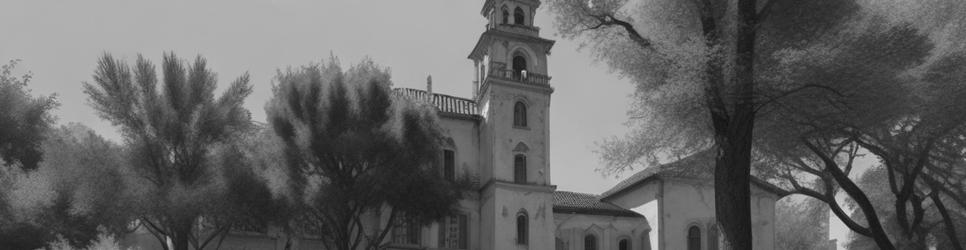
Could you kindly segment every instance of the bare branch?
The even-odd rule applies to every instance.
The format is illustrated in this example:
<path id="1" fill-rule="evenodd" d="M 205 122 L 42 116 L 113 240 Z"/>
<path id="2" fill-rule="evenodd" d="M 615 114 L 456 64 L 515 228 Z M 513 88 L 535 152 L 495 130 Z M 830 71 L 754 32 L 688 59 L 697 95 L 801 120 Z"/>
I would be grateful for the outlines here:
<path id="1" fill-rule="evenodd" d="M 597 29 L 602 27 L 617 26 L 621 27 L 627 34 L 630 39 L 642 48 L 653 50 L 652 43 L 649 39 L 643 37 L 636 29 L 631 23 L 621 20 L 617 18 L 610 14 L 589 14 L 589 16 L 594 18 L 598 20 L 598 24 L 587 29 Z"/>

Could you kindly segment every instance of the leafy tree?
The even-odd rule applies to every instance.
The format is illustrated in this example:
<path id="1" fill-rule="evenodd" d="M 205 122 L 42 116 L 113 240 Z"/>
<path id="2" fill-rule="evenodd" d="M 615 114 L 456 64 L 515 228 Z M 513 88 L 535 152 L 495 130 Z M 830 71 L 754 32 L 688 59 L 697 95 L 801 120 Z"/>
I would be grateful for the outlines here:
<path id="1" fill-rule="evenodd" d="M 433 166 L 441 150 L 442 134 L 436 123 L 436 115 L 432 109 L 391 93 L 389 72 L 367 59 L 344 72 L 334 58 L 324 65 L 312 65 L 280 72 L 275 79 L 274 96 L 266 107 L 269 122 L 274 132 L 281 140 L 288 174 L 297 201 L 301 201 L 304 209 L 302 215 L 312 232 L 323 238 L 327 249 L 378 249 L 394 225 L 403 217 L 416 223 L 436 220 L 452 213 L 456 202 L 462 197 L 458 183 L 445 180 Z M 379 216 L 372 226 L 367 216 Z"/>
<path id="2" fill-rule="evenodd" d="M 828 212 L 827 205 L 818 200 L 812 199 L 802 199 L 784 198 L 776 204 L 775 213 L 776 222 L 775 226 L 776 230 L 776 249 L 795 250 L 816 250 L 825 249 L 829 246 L 828 233 L 829 228 L 828 221 Z"/>
<path id="3" fill-rule="evenodd" d="M 802 67 L 810 68 L 816 71 L 789 78 L 822 83 L 840 95 L 831 97 L 803 94 L 781 100 L 779 107 L 783 123 L 775 123 L 780 129 L 764 129 L 768 131 L 784 131 L 790 133 L 770 136 L 774 140 L 764 147 L 774 155 L 786 154 L 785 158 L 771 163 L 781 168 L 779 175 L 790 183 L 794 193 L 801 193 L 826 202 L 837 216 L 857 234 L 873 238 L 879 248 L 892 248 L 894 243 L 903 248 L 924 248 L 930 226 L 925 219 L 931 202 L 939 213 L 946 211 L 943 195 L 955 201 L 956 193 L 951 189 L 958 181 L 936 181 L 932 179 L 963 172 L 954 168 L 963 160 L 962 126 L 965 120 L 961 111 L 966 109 L 960 101 L 965 90 L 959 77 L 964 64 L 955 62 L 959 53 L 941 54 L 938 60 L 926 60 L 927 55 L 938 53 L 920 32 L 908 25 L 886 29 L 885 36 L 859 36 L 857 47 L 845 48 L 853 54 L 881 51 L 871 54 L 876 56 L 849 57 L 873 59 L 860 61 L 848 60 L 831 64 L 835 68 L 824 68 L 812 63 L 801 63 Z M 879 159 L 889 174 L 878 181 L 889 185 L 880 187 L 892 194 L 893 208 L 884 210 L 871 196 L 881 191 L 860 188 L 852 176 L 854 159 L 861 158 L 859 151 L 871 153 L 869 158 Z M 835 199 L 839 191 L 844 192 L 860 213 L 851 217 Z M 951 235 L 956 235 L 952 216 L 944 216 L 945 228 Z M 844 67 L 839 65 L 868 65 L 865 70 L 855 71 L 856 67 Z M 951 237 L 950 245 L 959 249 L 956 237 Z M 935 168 L 944 168 L 943 173 L 933 172 Z M 891 233 L 891 229 L 900 229 L 900 234 Z M 836 80 L 850 84 L 835 84 Z M 824 102 L 814 102 L 821 97 Z"/>
<path id="4" fill-rule="evenodd" d="M 19 60 L 11 60 L 8 64 L 0 65 L 0 106 L 3 110 L 0 114 L 0 158 L 6 166 L 17 164 L 21 168 L 29 170 L 37 168 L 37 164 L 42 160 L 41 143 L 46 132 L 52 122 L 53 118 L 48 112 L 58 104 L 53 96 L 45 96 L 35 97 L 30 95 L 27 85 L 32 77 L 30 73 L 17 77 L 13 72 Z"/>
<path id="5" fill-rule="evenodd" d="M 59 240 L 77 248 L 86 248 L 96 241 L 101 234 L 116 235 L 128 232 L 124 204 L 115 201 L 124 197 L 124 180 L 121 175 L 121 162 L 120 147 L 94 134 L 92 130 L 79 124 L 71 124 L 48 132 L 42 145 L 45 158 L 30 175 L 20 175 L 15 179 L 14 190 L 33 189 L 32 193 L 41 194 L 37 196 L 22 195 L 18 192 L 10 194 L 10 198 L 21 200 L 17 206 L 11 206 L 11 213 L 0 215 L 0 219 L 11 223 L 0 223 L 0 245 L 13 246 L 17 249 L 32 249 L 39 248 Z M 29 183 L 50 183 L 42 186 L 30 186 Z M 25 205 L 24 200 L 32 201 Z"/>
<path id="6" fill-rule="evenodd" d="M 647 165 L 667 156 L 684 155 L 715 147 L 717 154 L 715 166 L 715 199 L 716 217 L 730 247 L 737 249 L 752 249 L 749 187 L 755 127 L 760 125 L 761 110 L 776 100 L 805 90 L 823 89 L 819 86 L 787 84 L 783 76 L 789 52 L 811 53 L 802 49 L 818 45 L 834 47 L 838 41 L 830 40 L 847 28 L 859 12 L 860 6 L 852 1 L 785 1 L 781 0 L 689 1 L 658 0 L 645 3 L 623 0 L 594 0 L 590 1 L 550 1 L 550 11 L 557 13 L 557 28 L 565 37 L 584 40 L 599 58 L 620 74 L 631 79 L 637 87 L 634 94 L 635 102 L 631 112 L 635 129 L 627 139 L 613 139 L 606 142 L 602 151 L 608 171 L 615 172 L 639 165 Z"/>
<path id="7" fill-rule="evenodd" d="M 937 249 L 956 249 L 956 241 L 962 242 L 966 237 L 961 234 L 956 234 L 950 239 L 943 217 L 935 207 L 935 203 L 925 206 L 921 226 L 915 234 L 923 236 L 913 238 L 903 237 L 903 231 L 896 218 L 894 201 L 895 197 L 890 190 L 890 185 L 888 181 L 882 181 L 889 179 L 887 169 L 883 166 L 876 166 L 862 174 L 858 181 L 863 190 L 867 190 L 870 198 L 883 219 L 886 230 L 900 245 L 904 245 L 910 248 L 916 248 L 925 249 L 931 246 Z M 848 249 L 877 249 L 875 243 L 868 237 L 853 233 L 847 245 Z M 949 216 L 955 217 L 950 221 L 960 228 L 966 227 L 966 218 L 960 213 L 953 213 Z M 851 216 L 858 221 L 864 221 L 860 211 L 854 211 Z M 929 242 L 928 238 L 932 238 L 934 242 Z"/>
<path id="8" fill-rule="evenodd" d="M 102 118 L 119 127 L 124 138 L 131 172 L 138 177 L 140 186 L 134 187 L 137 221 L 146 227 L 167 249 L 166 240 L 170 239 L 175 250 L 184 250 L 190 247 L 201 248 L 219 234 L 209 232 L 203 226 L 205 216 L 220 213 L 214 210 L 220 200 L 213 197 L 225 197 L 227 190 L 221 183 L 226 176 L 219 161 L 215 159 L 213 149 L 232 143 L 251 129 L 250 113 L 242 106 L 244 100 L 251 92 L 247 74 L 237 78 L 225 91 L 221 97 L 215 98 L 216 76 L 207 67 L 205 60 L 199 56 L 190 64 L 167 52 L 162 59 L 162 80 L 159 84 L 155 66 L 140 55 L 132 69 L 124 62 L 106 54 L 100 58 L 92 83 L 83 83 L 91 104 Z M 219 229 L 214 232 L 228 231 Z"/>

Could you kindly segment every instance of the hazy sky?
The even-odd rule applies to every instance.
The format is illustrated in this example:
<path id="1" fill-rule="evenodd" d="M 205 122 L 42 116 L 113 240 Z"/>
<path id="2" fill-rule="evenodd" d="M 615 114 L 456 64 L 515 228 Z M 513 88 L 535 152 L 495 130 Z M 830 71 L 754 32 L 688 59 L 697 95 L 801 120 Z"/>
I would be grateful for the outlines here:
<path id="1" fill-rule="evenodd" d="M 485 20 L 480 14 L 483 1 L 426 0 L 410 1 L 388 0 L 339 1 L 305 0 L 132 1 L 126 0 L 51 1 L 6 0 L 0 12 L 0 60 L 23 59 L 20 69 L 32 71 L 35 75 L 30 85 L 36 95 L 56 93 L 62 105 L 54 112 L 59 123 L 78 122 L 89 126 L 109 138 L 119 141 L 119 136 L 112 126 L 99 118 L 88 104 L 80 83 L 90 80 L 100 54 L 107 52 L 132 62 L 139 52 L 159 64 L 163 52 L 170 50 L 187 59 L 199 54 L 207 58 L 209 66 L 219 75 L 219 89 L 244 72 L 250 73 L 254 91 L 245 104 L 256 121 L 265 121 L 264 106 L 270 95 L 270 80 L 278 68 L 302 65 L 328 58 L 331 53 L 341 58 L 343 64 L 355 63 L 365 56 L 391 69 L 395 86 L 425 89 L 425 77 L 432 74 L 435 92 L 469 97 L 473 73 L 472 62 L 466 58 L 484 28 Z M 626 80 L 619 79 L 602 65 L 594 63 L 591 55 L 585 51 L 577 51 L 577 43 L 556 37 L 550 14 L 542 7 L 535 20 L 543 37 L 557 40 L 548 63 L 554 89 L 551 108 L 551 155 L 552 181 L 558 189 L 599 194 L 617 182 L 613 177 L 605 178 L 593 170 L 599 166 L 595 143 L 605 137 L 622 134 L 627 130 L 623 125 L 632 87 Z"/>

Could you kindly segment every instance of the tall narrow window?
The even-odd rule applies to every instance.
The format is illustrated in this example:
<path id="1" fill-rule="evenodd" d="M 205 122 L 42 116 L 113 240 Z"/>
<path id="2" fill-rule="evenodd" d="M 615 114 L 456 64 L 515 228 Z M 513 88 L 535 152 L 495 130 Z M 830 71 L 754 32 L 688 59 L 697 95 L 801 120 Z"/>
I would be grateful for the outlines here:
<path id="1" fill-rule="evenodd" d="M 394 224 L 392 239 L 392 242 L 397 244 L 412 245 L 419 245 L 421 236 L 420 234 L 421 228 L 419 224 L 414 220 L 408 216 L 401 215 L 396 218 L 396 222 Z"/>
<path id="2" fill-rule="evenodd" d="M 443 170 L 444 178 L 451 180 L 455 180 L 456 173 L 455 164 L 455 152 L 452 150 L 443 150 Z"/>
<path id="3" fill-rule="evenodd" d="M 596 236 L 592 234 L 589 234 L 585 236 L 584 241 L 584 250 L 597 250 L 597 240 Z"/>
<path id="4" fill-rule="evenodd" d="M 460 215 L 450 216 L 443 219 L 440 224 L 440 241 L 439 246 L 449 249 L 468 249 L 468 224 L 467 215 L 461 214 Z"/>
<path id="5" fill-rule="evenodd" d="M 514 158 L 514 183 L 527 183 L 527 177 L 526 156 L 522 155 L 516 155 Z"/>
<path id="6" fill-rule="evenodd" d="M 618 243 L 618 249 L 621 250 L 630 250 L 630 243 L 628 239 L 620 239 Z"/>
<path id="7" fill-rule="evenodd" d="M 528 217 L 526 212 L 522 212 L 517 215 L 516 221 L 517 239 L 517 244 L 525 245 L 528 244 L 528 229 L 529 231 L 528 222 Z"/>
<path id="8" fill-rule="evenodd" d="M 522 54 L 514 54 L 512 61 L 512 78 L 515 80 L 523 80 L 526 78 L 527 66 L 527 62 L 525 58 Z"/>
<path id="9" fill-rule="evenodd" d="M 509 16 L 510 15 L 508 10 L 506 6 L 503 6 L 502 11 L 502 24 L 508 24 Z"/>
<path id="10" fill-rule="evenodd" d="M 525 14 L 523 10 L 519 7 L 516 7 L 514 11 L 514 24 L 522 25 L 526 25 L 525 22 Z"/>
<path id="11" fill-rule="evenodd" d="M 690 250 L 701 250 L 701 233 L 699 227 L 695 226 L 691 226 L 688 230 L 687 241 L 687 249 Z"/>
<path id="12" fill-rule="evenodd" d="M 517 127 L 527 127 L 527 106 L 521 101 L 519 101 L 515 103 L 514 108 L 514 112 L 513 125 Z"/>

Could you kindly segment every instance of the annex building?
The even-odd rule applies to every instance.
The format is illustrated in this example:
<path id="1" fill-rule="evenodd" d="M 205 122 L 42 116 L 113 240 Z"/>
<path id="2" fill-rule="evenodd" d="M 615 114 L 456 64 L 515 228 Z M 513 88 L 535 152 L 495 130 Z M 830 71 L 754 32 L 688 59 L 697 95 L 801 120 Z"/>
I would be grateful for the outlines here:
<path id="1" fill-rule="evenodd" d="M 431 81 L 425 89 L 396 89 L 398 95 L 430 103 L 437 108 L 441 125 L 448 137 L 442 153 L 444 173 L 447 177 L 469 176 L 478 182 L 478 190 L 459 204 L 460 214 L 429 225 L 398 224 L 386 241 L 386 249 L 508 250 L 710 250 L 723 249 L 714 221 L 714 198 L 711 180 L 711 161 L 699 154 L 677 162 L 642 170 L 601 195 L 557 190 L 551 181 L 552 169 L 577 166 L 550 166 L 550 105 L 554 91 L 548 71 L 548 55 L 555 42 L 541 37 L 540 29 L 532 24 L 540 0 L 485 0 L 480 13 L 487 21 L 486 28 L 468 55 L 476 70 L 471 82 L 473 91 L 461 97 L 433 92 Z M 752 207 L 756 249 L 774 249 L 774 208 L 779 196 L 766 184 L 753 185 Z M 321 245 L 311 239 L 296 239 L 276 233 L 237 233 L 230 235 L 220 249 L 285 249 L 287 243 L 291 249 L 321 249 Z"/>

